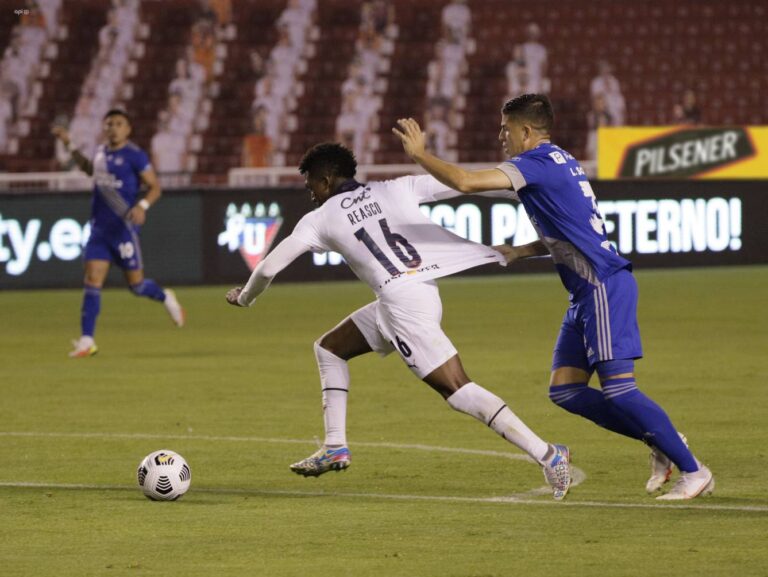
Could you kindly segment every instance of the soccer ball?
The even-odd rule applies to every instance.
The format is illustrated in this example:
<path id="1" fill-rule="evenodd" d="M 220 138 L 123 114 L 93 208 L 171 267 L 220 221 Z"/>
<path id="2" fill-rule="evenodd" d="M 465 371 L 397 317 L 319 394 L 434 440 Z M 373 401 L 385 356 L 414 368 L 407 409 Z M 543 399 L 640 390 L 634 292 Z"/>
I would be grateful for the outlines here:
<path id="1" fill-rule="evenodd" d="M 139 465 L 137 472 L 138 483 L 146 497 L 152 500 L 176 500 L 186 493 L 190 486 L 191 480 L 191 471 L 186 461 L 181 455 L 169 450 L 160 450 L 149 454 Z"/>

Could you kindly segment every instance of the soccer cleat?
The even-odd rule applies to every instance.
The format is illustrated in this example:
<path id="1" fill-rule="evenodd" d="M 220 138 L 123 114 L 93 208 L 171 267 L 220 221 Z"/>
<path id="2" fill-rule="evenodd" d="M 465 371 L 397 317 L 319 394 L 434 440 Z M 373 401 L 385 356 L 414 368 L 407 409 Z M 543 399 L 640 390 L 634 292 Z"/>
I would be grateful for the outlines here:
<path id="1" fill-rule="evenodd" d="M 556 501 L 564 499 L 570 487 L 572 480 L 570 462 L 571 458 L 569 448 L 563 445 L 550 445 L 554 450 L 554 454 L 548 462 L 543 465 L 543 472 L 546 480 L 553 490 L 553 497 Z"/>
<path id="2" fill-rule="evenodd" d="M 185 323 L 185 311 L 179 303 L 173 290 L 169 289 L 164 289 L 165 295 L 164 305 L 174 323 L 179 327 L 183 327 Z"/>
<path id="3" fill-rule="evenodd" d="M 312 476 L 316 477 L 332 470 L 339 471 L 346 469 L 350 466 L 351 458 L 348 448 L 345 446 L 333 449 L 323 446 L 312 455 L 296 463 L 290 465 L 291 470 L 296 473 L 307 477 Z"/>
<path id="4" fill-rule="evenodd" d="M 656 498 L 658 500 L 683 500 L 692 499 L 701 495 L 708 495 L 713 492 L 715 485 L 713 474 L 706 466 L 700 465 L 699 470 L 695 472 L 683 473 L 669 492 Z"/>
<path id="5" fill-rule="evenodd" d="M 653 447 L 650 454 L 651 475 L 646 484 L 646 489 L 647 493 L 651 494 L 661 489 L 663 485 L 669 481 L 673 471 L 673 462 L 657 448 Z M 685 445 L 688 446 L 687 439 L 682 433 L 677 433 Z"/>
<path id="6" fill-rule="evenodd" d="M 83 358 L 93 356 L 98 352 L 98 348 L 94 341 L 93 337 L 89 336 L 82 336 L 77 340 L 73 340 L 72 343 L 74 350 L 67 355 L 71 358 Z"/>

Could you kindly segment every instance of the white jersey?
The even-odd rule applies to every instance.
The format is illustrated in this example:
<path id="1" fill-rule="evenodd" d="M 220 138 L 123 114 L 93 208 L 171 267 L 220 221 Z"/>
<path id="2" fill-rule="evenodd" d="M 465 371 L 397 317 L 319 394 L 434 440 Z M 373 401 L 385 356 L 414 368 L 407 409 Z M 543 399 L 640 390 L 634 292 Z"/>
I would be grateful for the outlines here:
<path id="1" fill-rule="evenodd" d="M 429 175 L 419 175 L 363 185 L 349 181 L 347 190 L 331 197 L 320 207 L 304 216 L 295 227 L 291 235 L 284 240 L 257 266 L 238 300 L 242 305 L 251 305 L 276 274 L 305 251 L 321 252 L 335 251 L 341 254 L 355 274 L 379 296 L 411 282 L 423 282 L 489 263 L 507 264 L 503 255 L 489 247 L 461 238 L 428 219 L 419 208 L 419 204 L 459 195 Z"/>
<path id="2" fill-rule="evenodd" d="M 505 263 L 503 256 L 491 248 L 462 238 L 429 220 L 420 210 L 419 204 L 446 197 L 447 188 L 429 175 L 404 177 L 382 182 L 371 182 L 330 198 L 319 208 L 304 216 L 295 227 L 292 236 L 302 241 L 315 252 L 335 251 L 341 254 L 355 274 L 378 294 L 414 281 L 420 282 L 456 273 L 466 269 L 493 262 Z"/>

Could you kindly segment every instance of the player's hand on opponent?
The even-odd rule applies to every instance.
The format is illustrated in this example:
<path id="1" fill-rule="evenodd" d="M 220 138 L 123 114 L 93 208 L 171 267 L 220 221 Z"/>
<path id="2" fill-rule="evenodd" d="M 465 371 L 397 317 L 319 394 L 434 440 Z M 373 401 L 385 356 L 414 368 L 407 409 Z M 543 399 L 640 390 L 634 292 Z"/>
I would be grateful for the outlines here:
<path id="1" fill-rule="evenodd" d="M 421 129 L 418 123 L 412 118 L 400 119 L 397 122 L 398 126 L 392 128 L 392 132 L 399 137 L 403 146 L 405 152 L 412 158 L 419 156 L 425 152 L 426 144 L 426 135 Z"/>
<path id="2" fill-rule="evenodd" d="M 229 290 L 226 295 L 226 299 L 229 304 L 240 307 L 244 307 L 237 301 L 244 287 L 237 287 Z"/>
<path id="3" fill-rule="evenodd" d="M 520 255 L 518 251 L 515 247 L 505 244 L 495 245 L 492 248 L 503 255 L 505 257 L 508 264 L 513 262 L 518 259 Z"/>

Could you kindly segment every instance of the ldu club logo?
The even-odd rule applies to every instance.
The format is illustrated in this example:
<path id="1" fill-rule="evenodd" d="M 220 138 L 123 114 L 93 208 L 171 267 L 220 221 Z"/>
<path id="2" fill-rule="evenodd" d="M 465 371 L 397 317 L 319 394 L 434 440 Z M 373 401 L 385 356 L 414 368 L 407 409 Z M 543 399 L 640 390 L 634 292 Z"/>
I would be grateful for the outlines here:
<path id="1" fill-rule="evenodd" d="M 268 252 L 283 222 L 278 204 L 272 202 L 268 207 L 263 203 L 251 204 L 245 203 L 239 208 L 231 202 L 227 208 L 225 220 L 225 230 L 218 235 L 218 245 L 227 247 L 230 252 L 239 251 L 249 270 L 253 270 Z"/>

